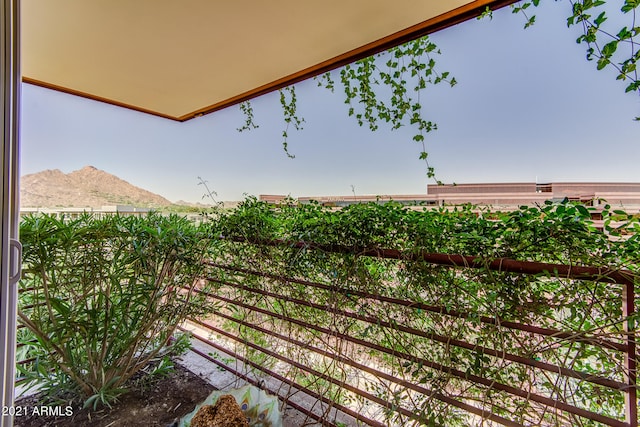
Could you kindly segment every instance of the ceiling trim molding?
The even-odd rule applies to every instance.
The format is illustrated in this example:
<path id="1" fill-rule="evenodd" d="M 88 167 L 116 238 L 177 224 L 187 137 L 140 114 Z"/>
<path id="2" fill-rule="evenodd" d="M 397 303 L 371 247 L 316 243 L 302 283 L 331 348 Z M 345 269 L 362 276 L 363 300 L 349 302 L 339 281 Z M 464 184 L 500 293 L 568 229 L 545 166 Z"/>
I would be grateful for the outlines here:
<path id="1" fill-rule="evenodd" d="M 177 121 L 185 121 L 178 117 L 172 116 L 159 112 L 120 102 L 107 98 L 84 92 L 53 84 L 24 76 L 22 76 L 22 82 L 38 86 L 89 99 L 136 111 L 153 115 L 160 117 Z"/>
<path id="2" fill-rule="evenodd" d="M 494 10 L 513 4 L 519 0 L 476 0 L 470 3 L 373 42 L 292 74 L 220 102 L 206 106 L 178 117 L 173 116 L 106 98 L 23 76 L 22 82 L 90 99 L 168 119 L 182 122 L 232 106 L 316 76 L 346 65 L 353 62 L 384 51 L 399 45 L 433 33 L 476 17 L 483 13 L 487 8 Z"/>

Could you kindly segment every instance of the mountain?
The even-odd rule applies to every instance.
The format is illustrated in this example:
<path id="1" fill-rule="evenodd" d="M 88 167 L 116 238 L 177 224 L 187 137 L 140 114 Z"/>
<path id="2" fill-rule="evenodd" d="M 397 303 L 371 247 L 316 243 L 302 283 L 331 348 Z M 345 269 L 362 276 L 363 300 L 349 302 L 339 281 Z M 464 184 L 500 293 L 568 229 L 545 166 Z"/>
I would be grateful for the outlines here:
<path id="1" fill-rule="evenodd" d="M 161 207 L 171 205 L 170 201 L 161 196 L 135 186 L 113 175 L 92 166 L 86 166 L 79 170 L 66 174 L 57 169 L 53 170 L 46 170 L 38 173 L 26 175 L 21 178 L 21 207 L 86 207 L 99 208 L 105 205 L 131 205 L 139 207 Z"/>

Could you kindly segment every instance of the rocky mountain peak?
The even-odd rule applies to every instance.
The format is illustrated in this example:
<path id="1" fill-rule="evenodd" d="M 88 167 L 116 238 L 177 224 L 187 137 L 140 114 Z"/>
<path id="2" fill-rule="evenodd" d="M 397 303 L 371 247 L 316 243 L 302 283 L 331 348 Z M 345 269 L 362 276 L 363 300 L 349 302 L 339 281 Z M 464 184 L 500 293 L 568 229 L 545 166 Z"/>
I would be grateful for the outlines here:
<path id="1" fill-rule="evenodd" d="M 132 205 L 140 207 L 159 207 L 171 205 L 170 201 L 161 196 L 135 186 L 116 176 L 92 166 L 85 166 L 79 170 L 66 174 L 58 169 L 48 170 L 33 174 L 26 175 L 21 178 L 21 207 L 86 207 L 99 208 L 106 205 Z"/>

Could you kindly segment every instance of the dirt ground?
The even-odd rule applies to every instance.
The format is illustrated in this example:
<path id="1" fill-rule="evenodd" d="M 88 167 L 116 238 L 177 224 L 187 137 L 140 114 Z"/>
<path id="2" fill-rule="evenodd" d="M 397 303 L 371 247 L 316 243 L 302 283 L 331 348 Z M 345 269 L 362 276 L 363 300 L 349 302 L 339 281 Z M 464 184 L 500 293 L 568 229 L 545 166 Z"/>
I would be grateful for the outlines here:
<path id="1" fill-rule="evenodd" d="M 16 411 L 15 426 L 20 427 L 41 427 L 56 426 L 69 427 L 73 426 L 102 427 L 114 427 L 123 426 L 168 427 L 175 421 L 190 412 L 213 391 L 214 387 L 201 378 L 179 364 L 175 364 L 175 369 L 170 375 L 142 388 L 139 387 L 120 397 L 118 402 L 111 409 L 105 408 L 91 413 L 87 410 L 82 410 L 80 403 L 69 407 L 65 405 L 56 407 L 42 406 L 38 399 L 38 394 L 16 401 L 15 406 Z M 47 416 L 47 412 L 55 414 Z"/>

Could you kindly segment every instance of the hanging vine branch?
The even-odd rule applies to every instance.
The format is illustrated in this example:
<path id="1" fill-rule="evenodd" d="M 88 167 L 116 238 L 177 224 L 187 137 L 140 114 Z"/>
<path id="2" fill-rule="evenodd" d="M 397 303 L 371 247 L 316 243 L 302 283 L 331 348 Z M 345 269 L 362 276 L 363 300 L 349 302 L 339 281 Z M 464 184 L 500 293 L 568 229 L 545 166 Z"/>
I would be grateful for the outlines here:
<path id="1" fill-rule="evenodd" d="M 428 85 L 445 82 L 453 86 L 458 82 L 448 72 L 437 72 L 434 56 L 440 54 L 440 50 L 427 36 L 391 49 L 384 53 L 362 59 L 341 69 L 339 75 L 345 98 L 345 103 L 349 106 L 348 115 L 354 117 L 360 126 L 367 125 L 372 132 L 378 130 L 380 122 L 388 123 L 393 131 L 405 125 L 413 126 L 415 130 L 413 140 L 421 144 L 422 149 L 419 158 L 425 161 L 427 168 L 427 175 L 431 178 L 435 177 L 434 169 L 428 164 L 425 134 L 437 129 L 437 125 L 424 117 L 421 101 L 421 95 Z M 333 91 L 337 85 L 328 72 L 318 79 L 318 85 Z"/>
<path id="2" fill-rule="evenodd" d="M 288 157 L 292 159 L 296 157 L 290 153 L 288 149 L 288 132 L 290 125 L 293 125 L 295 130 L 302 130 L 303 128 L 302 124 L 305 120 L 297 114 L 297 99 L 295 90 L 295 86 L 288 86 L 279 91 L 279 98 L 284 118 L 285 128 L 282 133 L 283 140 L 282 145 L 285 152 Z"/>
<path id="3" fill-rule="evenodd" d="M 458 82 L 447 72 L 437 72 L 434 56 L 440 54 L 440 49 L 427 37 L 423 37 L 380 54 L 362 59 L 344 67 L 339 72 L 339 83 L 342 87 L 348 109 L 348 115 L 354 117 L 360 126 L 367 125 L 372 132 L 378 130 L 380 122 L 388 123 L 393 131 L 405 125 L 414 126 L 415 132 L 413 140 L 421 144 L 420 159 L 425 161 L 427 168 L 427 175 L 431 178 L 435 177 L 434 168 L 428 165 L 425 134 L 437 129 L 437 125 L 423 117 L 421 95 L 428 85 L 445 82 L 452 86 Z M 297 98 L 294 85 L 279 90 L 279 99 L 284 117 L 285 127 L 282 133 L 284 151 L 288 157 L 295 158 L 288 150 L 288 139 L 290 126 L 302 131 L 304 120 L 297 112 Z M 245 117 L 245 124 L 237 130 L 242 131 L 259 127 L 254 122 L 253 109 L 248 101 L 239 106 Z M 332 73 L 328 72 L 316 78 L 318 85 L 333 92 L 337 86 Z"/>
<path id="4" fill-rule="evenodd" d="M 640 35 L 640 27 L 637 22 L 636 12 L 640 5 L 640 0 L 625 0 L 619 11 L 629 18 L 629 24 L 616 31 L 610 30 L 603 25 L 608 19 L 608 12 L 602 9 L 608 2 L 603 0 L 569 0 L 572 7 L 572 13 L 567 19 L 567 26 L 582 25 L 582 34 L 576 39 L 576 43 L 586 45 L 586 60 L 595 61 L 597 69 L 613 68 L 617 73 L 616 79 L 628 82 L 624 92 L 635 92 L 640 94 L 640 82 L 637 69 L 637 64 L 640 59 L 640 43 L 637 39 Z M 514 7 L 512 13 L 522 13 L 526 19 L 525 29 L 535 23 L 535 15 L 529 17 L 526 12 L 527 7 L 539 5 L 540 0 L 523 1 Z M 639 116 L 634 120 L 640 120 Z"/>
<path id="5" fill-rule="evenodd" d="M 335 79 L 336 74 L 331 72 L 316 77 L 317 85 L 334 92 L 337 86 L 341 85 L 348 108 L 347 112 L 361 126 L 368 126 L 371 131 L 377 131 L 381 122 L 389 124 L 392 130 L 411 125 L 415 131 L 412 139 L 421 145 L 420 159 L 425 161 L 428 178 L 435 178 L 434 168 L 429 164 L 426 143 L 426 134 L 437 129 L 437 125 L 424 117 L 422 93 L 431 84 L 446 83 L 453 87 L 457 82 L 448 71 L 439 72 L 436 68 L 435 56 L 441 53 L 429 37 L 424 37 L 391 49 L 386 52 L 362 59 L 344 67 L 337 71 L 339 78 Z M 625 92 L 640 92 L 640 82 L 636 65 L 640 59 L 640 27 L 636 22 L 636 12 L 640 5 L 640 0 L 625 0 L 619 11 L 630 18 L 630 23 L 616 32 L 605 29 L 603 25 L 608 18 L 607 12 L 599 9 L 608 3 L 604 0 L 569 0 L 572 6 L 572 13 L 567 19 L 567 26 L 582 25 L 583 33 L 575 42 L 587 44 L 587 60 L 596 61 L 597 69 L 614 68 L 617 72 L 617 79 L 627 82 Z M 295 85 L 280 90 L 280 103 L 283 111 L 285 127 L 282 133 L 284 151 L 288 157 L 295 158 L 288 150 L 288 132 L 291 125 L 297 130 L 301 130 L 304 119 L 298 115 Z M 530 14 L 531 6 L 538 7 L 541 0 L 525 0 L 512 6 L 512 12 L 524 16 L 526 29 L 536 23 L 536 15 Z M 253 109 L 248 101 L 239 105 L 246 118 L 245 124 L 237 130 L 241 131 L 259 127 L 254 122 Z M 492 17 L 492 11 L 488 9 L 480 17 Z"/>
<path id="6" fill-rule="evenodd" d="M 245 122 L 242 127 L 237 128 L 237 132 L 242 132 L 248 130 L 255 129 L 259 127 L 254 121 L 254 116 L 253 109 L 252 105 L 250 101 L 246 101 L 239 104 L 240 111 L 244 114 L 245 118 Z"/>
<path id="7" fill-rule="evenodd" d="M 596 60 L 598 70 L 611 66 L 618 72 L 617 80 L 630 81 L 625 90 L 627 92 L 635 91 L 640 93 L 640 83 L 636 66 L 640 56 L 640 47 L 636 38 L 640 33 L 640 27 L 636 26 L 636 10 L 640 5 L 640 0 L 626 0 L 620 11 L 626 14 L 630 13 L 632 21 L 630 29 L 626 25 L 614 35 L 606 31 L 601 25 L 607 20 L 606 12 L 602 11 L 594 20 L 588 11 L 605 3 L 602 1 L 583 1 L 572 2 L 573 15 L 567 19 L 567 25 L 582 25 L 584 34 L 579 37 L 575 42 L 587 44 L 587 60 Z M 619 47 L 626 47 L 629 51 L 629 55 L 620 62 L 614 62 L 613 56 Z"/>

